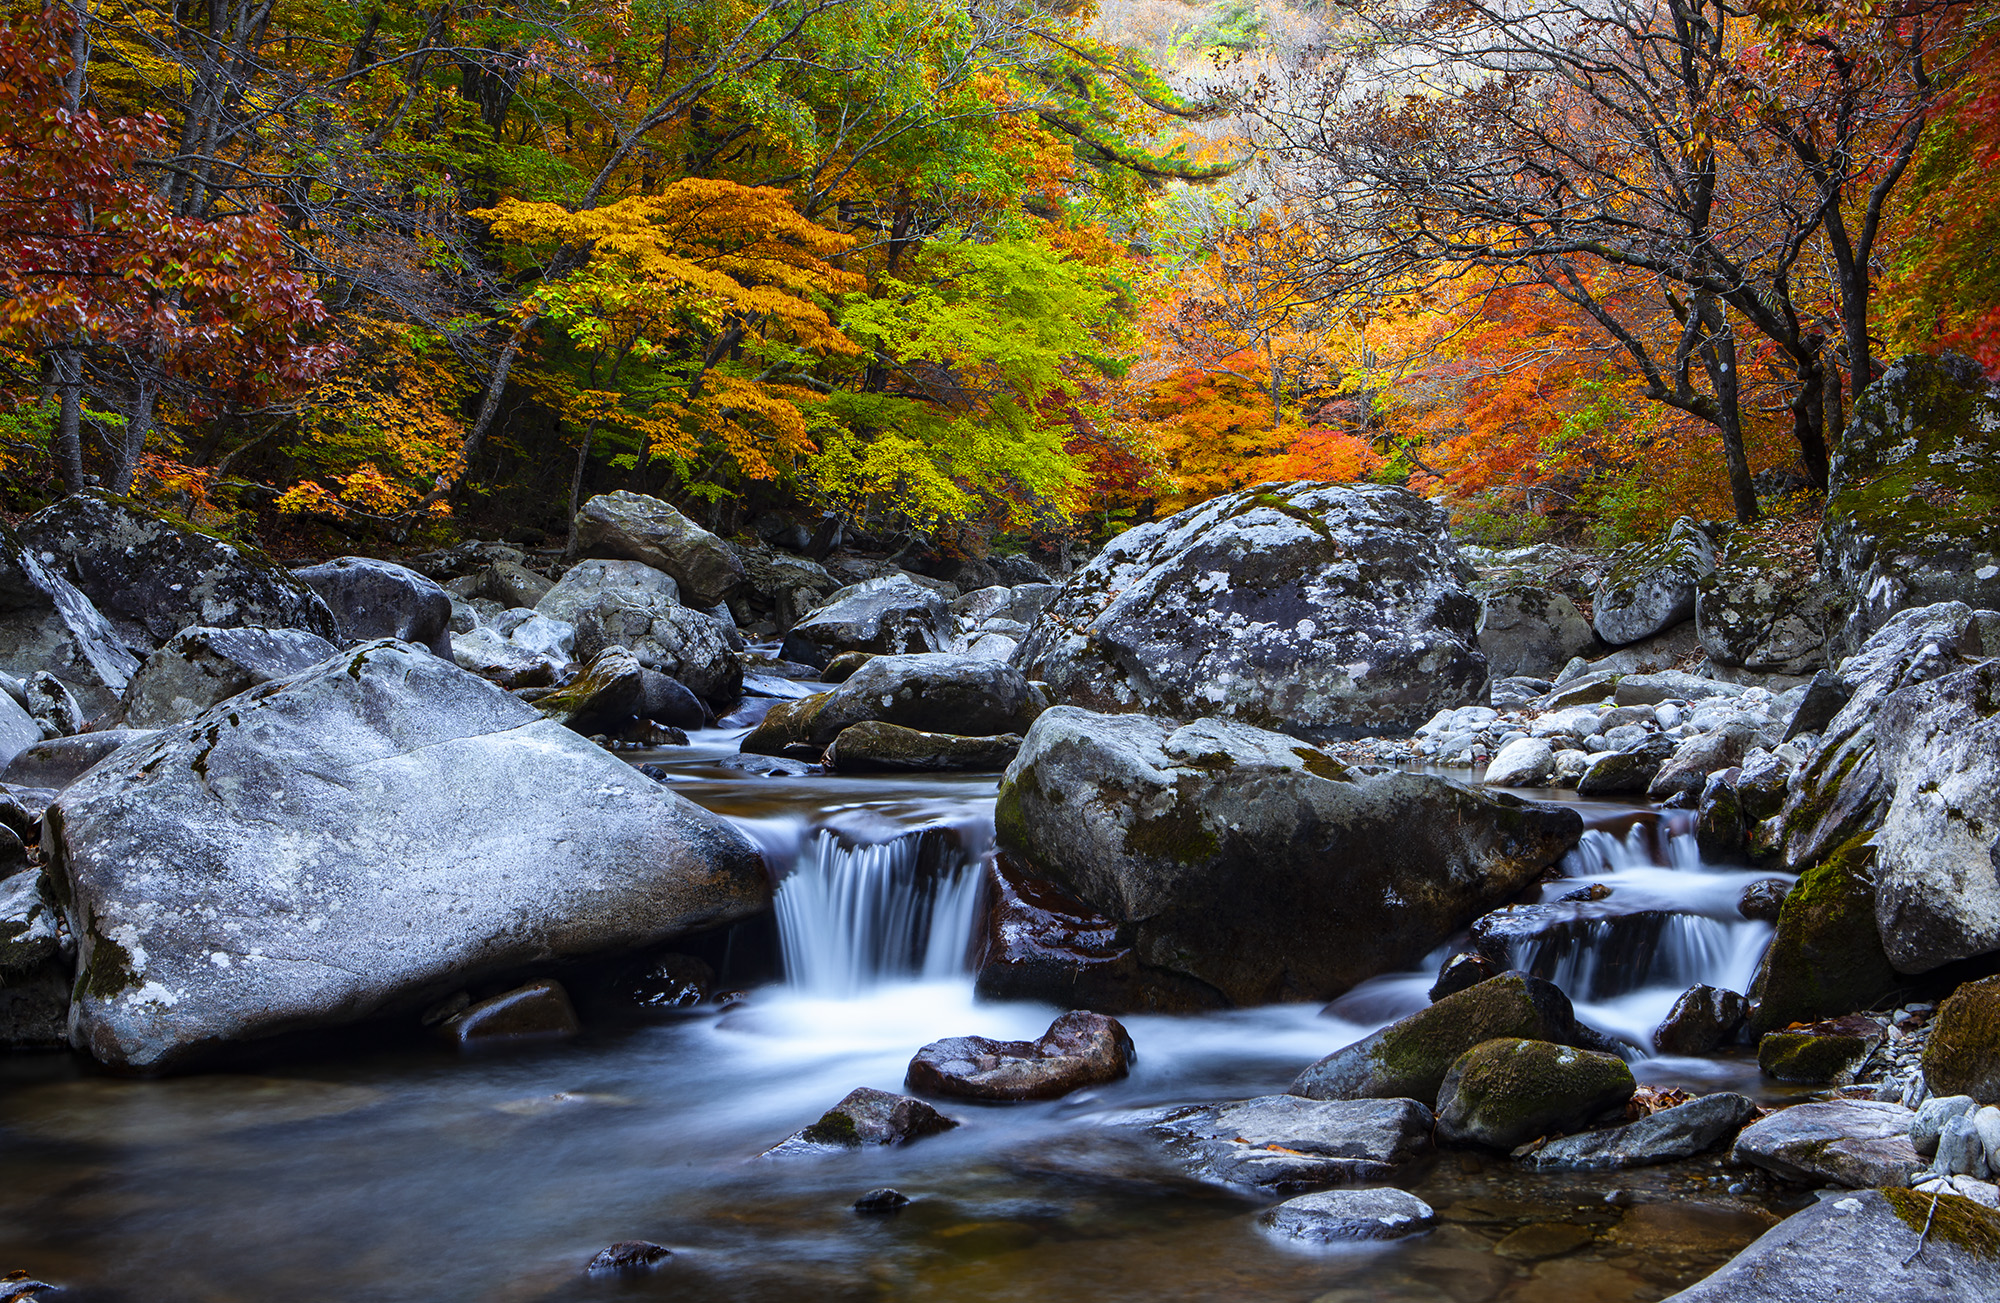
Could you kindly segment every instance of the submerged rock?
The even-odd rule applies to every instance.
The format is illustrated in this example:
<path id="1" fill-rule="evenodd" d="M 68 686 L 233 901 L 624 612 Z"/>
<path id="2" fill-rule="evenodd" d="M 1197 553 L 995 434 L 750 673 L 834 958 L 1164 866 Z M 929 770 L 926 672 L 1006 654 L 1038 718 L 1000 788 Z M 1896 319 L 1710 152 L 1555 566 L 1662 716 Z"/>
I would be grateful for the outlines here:
<path id="1" fill-rule="evenodd" d="M 1382 1180 L 1431 1151 L 1432 1113 L 1410 1099 L 1314 1101 L 1286 1095 L 1175 1110 L 1150 1128 L 1166 1141 L 1169 1152 L 1198 1178 L 1223 1184 L 1282 1191 L 1322 1185 Z"/>
<path id="2" fill-rule="evenodd" d="M 582 1030 L 565 987 L 554 981 L 542 980 L 470 1005 L 439 1024 L 436 1031 L 441 1038 L 461 1048 L 507 1040 L 568 1038 Z"/>
<path id="3" fill-rule="evenodd" d="M 766 1152 L 764 1157 L 787 1157 L 872 1146 L 902 1145 L 952 1130 L 960 1124 L 919 1099 L 865 1087 L 855 1089 L 810 1125 Z"/>
<path id="4" fill-rule="evenodd" d="M 1265 1211 L 1258 1219 L 1261 1225 L 1291 1238 L 1323 1243 L 1398 1239 L 1430 1228 L 1437 1220 L 1433 1209 L 1416 1196 L 1395 1188 L 1323 1191 L 1296 1197 Z"/>
<path id="5" fill-rule="evenodd" d="M 1490 1040 L 1474 1047 L 1455 1060 L 1439 1087 L 1437 1113 L 1439 1139 L 1509 1150 L 1536 1137 L 1576 1129 L 1613 1109 L 1621 1109 L 1637 1088 L 1630 1070 L 1619 1057 L 1536 1040 L 1510 1038 Z"/>
<path id="6" fill-rule="evenodd" d="M 1070 1012 L 1059 1017 L 1037 1041 L 1000 1042 L 977 1036 L 951 1038 L 925 1045 L 910 1062 L 906 1084 L 910 1089 L 929 1095 L 989 1101 L 1020 1101 L 1058 1098 L 1080 1089 L 1120 1079 L 1128 1075 L 1135 1051 L 1129 1034 L 1115 1019 L 1089 1012 Z"/>
<path id="7" fill-rule="evenodd" d="M 1521 1158 L 1524 1165 L 1539 1170 L 1611 1170 L 1656 1164 L 1693 1157 L 1730 1137 L 1757 1115 L 1758 1106 L 1744 1095 L 1720 1091 L 1656 1112 L 1624 1126 L 1567 1136 L 1545 1144 Z"/>
<path id="8" fill-rule="evenodd" d="M 589 1275 L 632 1272 L 651 1270 L 671 1257 L 671 1251 L 655 1243 L 644 1241 L 627 1241 L 614 1244 L 596 1254 L 587 1265 L 586 1270 Z"/>
<path id="9" fill-rule="evenodd" d="M 1907 1186 L 1911 1175 L 1923 1167 L 1909 1136 L 1915 1113 L 1894 1103 L 1846 1099 L 1801 1104 L 1780 1110 L 1744 1129 L 1731 1151 L 1734 1161 L 1753 1164 L 1789 1181 L 1854 1187 Z"/>
<path id="10" fill-rule="evenodd" d="M 944 733 L 921 731 L 870 720 L 845 728 L 825 751 L 823 763 L 830 772 L 923 772 L 1002 771 L 1013 759 L 1021 746 L 1021 735 L 1012 733 L 983 737 L 962 737 Z"/>

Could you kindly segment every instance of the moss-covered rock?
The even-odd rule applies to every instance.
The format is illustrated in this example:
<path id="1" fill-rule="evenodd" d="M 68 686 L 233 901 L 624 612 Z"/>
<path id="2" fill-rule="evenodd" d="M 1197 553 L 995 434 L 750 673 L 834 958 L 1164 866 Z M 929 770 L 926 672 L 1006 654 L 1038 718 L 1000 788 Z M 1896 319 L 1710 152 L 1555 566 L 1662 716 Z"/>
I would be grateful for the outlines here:
<path id="1" fill-rule="evenodd" d="M 1694 616 L 1697 582 L 1715 566 L 1713 543 L 1693 522 L 1684 518 L 1676 522 L 1659 542 L 1628 545 L 1615 554 L 1593 597 L 1593 625 L 1600 638 L 1615 646 L 1633 643 L 1684 622 Z"/>
<path id="2" fill-rule="evenodd" d="M 1969 1094 L 1984 1104 L 2000 1104 L 2000 977 L 1992 977 L 1962 985 L 1940 1005 L 1923 1057 L 1925 1076 L 1933 1095 Z"/>
<path id="3" fill-rule="evenodd" d="M 1718 663 L 1790 675 L 1810 674 L 1826 665 L 1826 641 L 1830 628 L 1841 617 L 1834 587 L 1820 578 L 1814 563 L 1798 561 L 1776 546 L 1771 532 L 1751 528 L 1732 531 L 1714 570 L 1698 579 L 1694 613 L 1697 635 L 1705 652 Z"/>
<path id="4" fill-rule="evenodd" d="M 645 692 L 644 672 L 638 660 L 626 648 L 613 646 L 598 653 L 570 683 L 538 699 L 536 705 L 544 716 L 586 735 L 618 729 L 631 721 L 642 706 Z"/>
<path id="5" fill-rule="evenodd" d="M 1872 1019 L 1851 1015 L 1765 1034 L 1759 1042 L 1758 1062 L 1763 1074 L 1776 1080 L 1796 1084 L 1844 1084 L 1850 1081 L 1884 1040 L 1883 1027 Z"/>
<path id="6" fill-rule="evenodd" d="M 842 652 L 830 659 L 821 674 L 822 682 L 837 685 L 843 683 L 865 664 L 876 657 L 876 653 L 864 651 Z"/>
<path id="7" fill-rule="evenodd" d="M 1017 733 L 971 737 L 912 729 L 878 721 L 867 721 L 846 727 L 826 749 L 823 764 L 833 772 L 922 772 L 1003 771 L 1018 751 L 1023 738 Z"/>
<path id="8" fill-rule="evenodd" d="M 1883 949 L 1875 920 L 1874 849 L 1861 833 L 1802 875 L 1783 901 L 1775 939 L 1766 954 L 1751 994 L 1758 1003 L 1750 1023 L 1753 1033 L 1761 1034 L 1799 1022 L 1812 1022 L 1868 1007 L 1895 988 L 1899 980 Z"/>
<path id="9" fill-rule="evenodd" d="M 1551 1133 L 1574 1131 L 1611 1110 L 1622 1108 L 1636 1091 L 1636 1081 L 1620 1057 L 1538 1040 L 1500 1037 L 1473 1047 L 1454 1061 L 1440 1086 L 1437 1114 L 1439 1138 L 1507 1150 Z"/>

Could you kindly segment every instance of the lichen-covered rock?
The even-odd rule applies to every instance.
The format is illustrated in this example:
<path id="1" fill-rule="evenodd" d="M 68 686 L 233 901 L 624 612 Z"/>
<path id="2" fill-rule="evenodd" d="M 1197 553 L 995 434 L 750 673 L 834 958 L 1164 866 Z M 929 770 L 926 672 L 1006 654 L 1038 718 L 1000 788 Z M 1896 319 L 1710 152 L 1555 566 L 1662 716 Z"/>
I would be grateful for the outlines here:
<path id="1" fill-rule="evenodd" d="M 583 735 L 617 731 L 639 715 L 645 703 L 646 691 L 645 670 L 628 650 L 614 646 L 601 651 L 565 686 L 538 699 L 535 704 L 544 716 Z"/>
<path id="2" fill-rule="evenodd" d="M 1041 711 L 1023 676 L 1010 666 L 963 655 L 931 654 L 872 656 L 831 691 L 773 710 L 745 739 L 740 749 L 757 754 L 791 754 L 784 748 L 797 744 L 823 750 L 851 726 L 872 720 L 922 732 L 977 737 L 1024 733 Z"/>
<path id="3" fill-rule="evenodd" d="M 1678 797 L 1695 797 L 1701 793 L 1712 773 L 1736 766 L 1743 756 L 1751 736 L 1748 729 L 1740 726 L 1728 726 L 1711 731 L 1698 733 L 1681 741 L 1656 772 L 1646 788 L 1647 797 L 1657 801 Z"/>
<path id="4" fill-rule="evenodd" d="M 866 580 L 838 590 L 791 629 L 782 645 L 784 659 L 821 667 L 842 653 L 857 651 L 893 655 L 945 652 L 955 640 L 947 599 L 941 593 L 901 573 Z"/>
<path id="5" fill-rule="evenodd" d="M 1648 1115 L 1634 1122 L 1610 1129 L 1590 1131 L 1553 1140 L 1524 1156 L 1521 1161 L 1529 1168 L 1546 1171 L 1622 1169 L 1690 1158 L 1732 1136 L 1759 1113 L 1756 1104 L 1744 1095 L 1719 1091 Z"/>
<path id="6" fill-rule="evenodd" d="M 626 648 L 642 666 L 676 679 L 714 707 L 723 707 L 741 696 L 743 671 L 726 630 L 711 616 L 678 603 L 676 581 L 664 572 L 638 561 L 597 559 L 578 563 L 537 606 L 537 613 L 575 626 L 575 656 L 588 661 L 612 646 Z"/>
<path id="7" fill-rule="evenodd" d="M 1593 625 L 1599 637 L 1615 647 L 1630 644 L 1662 632 L 1694 617 L 1697 582 L 1715 568 L 1714 544 L 1690 520 L 1676 520 L 1664 539 L 1657 543 L 1629 545 L 1615 553 L 1593 596 Z"/>
<path id="8" fill-rule="evenodd" d="M 1777 933 L 1762 962 L 1750 994 L 1756 1005 L 1748 1026 L 1758 1035 L 1798 1022 L 1811 1022 L 1868 1007 L 1895 988 L 1899 980 L 1884 951 L 1876 923 L 1874 849 L 1862 834 L 1804 872 L 1785 897 L 1778 918 Z"/>
<path id="9" fill-rule="evenodd" d="M 1768 546 L 1755 530 L 1739 529 L 1728 538 L 1716 568 L 1698 581 L 1694 616 L 1697 634 L 1704 651 L 1719 664 L 1788 675 L 1809 675 L 1826 665 L 1826 643 L 1830 630 L 1841 618 L 1834 588 L 1819 579 L 1815 563 L 1796 560 Z"/>
<path id="10" fill-rule="evenodd" d="M 1829 485 L 1820 538 L 1822 566 L 1839 593 L 1847 616 L 1833 638 L 1839 654 L 1855 650 L 1899 610 L 1950 601 L 2000 609 L 2000 390 L 1986 382 L 1973 362 L 1954 354 L 1936 358 L 1914 355 L 1899 360 L 1859 395 L 1829 466 Z"/>
<path id="11" fill-rule="evenodd" d="M 1434 1120 L 1428 1108 L 1407 1098 L 1334 1101 L 1313 1101 L 1288 1095 L 1177 1109 L 1149 1128 L 1166 1141 L 1168 1152 L 1198 1178 L 1220 1184 L 1283 1192 L 1315 1186 L 1390 1179 L 1400 1169 L 1431 1152 Z"/>
<path id="12" fill-rule="evenodd" d="M 220 701 L 267 681 L 296 673 L 335 656 L 339 650 L 328 640 L 300 629 L 223 629 L 198 626 L 180 631 L 146 661 L 127 686 L 123 704 L 123 722 L 130 728 L 153 728 L 189 720 Z"/>
<path id="13" fill-rule="evenodd" d="M 29 677 L 23 688 L 22 701 L 28 712 L 49 734 L 56 736 L 71 736 L 83 730 L 88 720 L 83 708 L 66 686 L 55 676 L 45 671 L 37 671 Z"/>
<path id="14" fill-rule="evenodd" d="M 1554 749 L 1545 738 L 1520 737 L 1504 745 L 1488 765 L 1482 780 L 1488 786 L 1545 787 L 1554 778 L 1556 766 Z"/>
<path id="15" fill-rule="evenodd" d="M 587 559 L 571 567 L 533 606 L 534 611 L 551 619 L 574 624 L 580 613 L 594 607 L 607 593 L 648 608 L 679 605 L 679 586 L 671 576 L 654 566 L 630 559 Z"/>
<path id="16" fill-rule="evenodd" d="M 744 594 L 758 606 L 769 611 L 772 621 L 780 633 L 787 632 L 843 585 L 818 563 L 771 547 L 759 545 L 738 550 L 745 569 Z"/>
<path id="17" fill-rule="evenodd" d="M 348 556 L 292 571 L 293 576 L 320 595 L 333 614 L 339 640 L 344 646 L 380 638 L 392 638 L 420 645 L 443 657 L 450 658 L 449 624 L 451 612 L 450 596 L 439 584 L 406 567 L 370 558 Z"/>
<path id="18" fill-rule="evenodd" d="M 1296 1197 L 1265 1211 L 1258 1219 L 1261 1225 L 1290 1238 L 1317 1243 L 1336 1243 L 1398 1239 L 1428 1229 L 1436 1223 L 1436 1215 L 1430 1206 L 1408 1192 L 1393 1188 L 1321 1191 Z"/>
<path id="19" fill-rule="evenodd" d="M 1934 1095 L 1967 1095 L 1983 1104 L 2000 1104 L 2000 977 L 1991 977 L 1961 985 L 1940 1005 L 1925 1046 L 1923 1062 L 1925 1078 Z"/>
<path id="20" fill-rule="evenodd" d="M 1015 657 L 1030 677 L 1047 681 L 1058 700 L 1100 711 L 1224 717 L 1313 740 L 1406 732 L 1444 709 L 1481 701 L 1489 675 L 1476 641 L 1477 603 L 1463 585 L 1468 576 L 1435 506 L 1398 488 L 1301 484 L 1265 485 L 1228 495 L 1123 533 L 1072 577 L 1036 622 Z"/>
<path id="21" fill-rule="evenodd" d="M 1847 1084 L 1885 1039 L 1883 1026 L 1875 1020 L 1857 1015 L 1848 1015 L 1764 1034 L 1759 1042 L 1758 1063 L 1763 1073 L 1772 1079 L 1795 1084 Z"/>
<path id="22" fill-rule="evenodd" d="M 1637 1087 L 1628 1065 L 1619 1057 L 1539 1040 L 1503 1038 L 1481 1042 L 1454 1061 L 1440 1085 L 1437 1108 L 1439 1138 L 1509 1150 L 1538 1137 L 1561 1131 L 1572 1131 L 1612 1110 L 1622 1109 Z"/>
<path id="23" fill-rule="evenodd" d="M 1510 584 L 1483 594 L 1477 630 L 1479 647 L 1488 658 L 1489 673 L 1495 678 L 1525 675 L 1550 679 L 1573 658 L 1590 654 L 1599 645 L 1594 631 L 1573 601 L 1563 594 L 1533 584 Z"/>
<path id="24" fill-rule="evenodd" d="M 1836 1184 L 1856 1188 L 1875 1186 L 1907 1186 L 1910 1176 L 1923 1166 L 1908 1135 L 1915 1113 L 1896 1104 L 1870 1100 L 1841 1099 L 1801 1104 L 1780 1110 L 1746 1128 L 1738 1137 L 1731 1154 L 1736 1162 L 1756 1165 L 1787 1180 L 1815 1184 Z"/>
<path id="25" fill-rule="evenodd" d="M 908 1066 L 906 1086 L 927 1095 L 988 1101 L 1022 1101 L 1052 1099 L 1128 1076 L 1135 1053 L 1131 1037 L 1117 1020 L 1098 1013 L 1075 1011 L 1062 1015 L 1035 1041 L 1003 1042 L 976 1036 L 950 1038 L 922 1046 Z"/>
<path id="26" fill-rule="evenodd" d="M 1021 746 L 1022 735 L 1014 733 L 986 736 L 963 736 L 912 729 L 877 721 L 864 721 L 844 729 L 825 750 L 822 763 L 829 772 L 851 773 L 998 772 L 1010 764 Z"/>
<path id="27" fill-rule="evenodd" d="M 1299 1075 L 1288 1093 L 1314 1099 L 1409 1098 L 1433 1105 L 1448 1071 L 1463 1053 L 1488 1040 L 1515 1038 L 1570 1045 L 1585 1037 L 1567 995 L 1551 983 L 1516 973 L 1497 977 L 1450 995 L 1316 1062 Z"/>
<path id="28" fill-rule="evenodd" d="M 22 542 L 8 525 L 0 521 L 0 665 L 25 670 L 31 667 L 54 673 L 93 714 L 113 707 L 140 663 L 122 636 L 82 592 L 62 574 L 58 558 L 50 552 L 48 562 Z"/>
<path id="29" fill-rule="evenodd" d="M 578 548 L 585 556 L 617 558 L 640 562 L 671 575 L 692 605 L 706 609 L 735 596 L 746 580 L 744 565 L 734 546 L 694 524 L 668 503 L 645 495 L 621 491 L 590 498 L 579 510 L 575 525 Z"/>
<path id="30" fill-rule="evenodd" d="M 897 1146 L 953 1130 L 960 1124 L 922 1100 L 864 1087 L 855 1089 L 813 1123 L 764 1153 L 763 1157 L 791 1157 L 873 1146 Z"/>
<path id="31" fill-rule="evenodd" d="M 1661 1054 L 1682 1055 L 1701 1055 L 1711 1053 L 1734 1038 L 1748 1018 L 1749 1001 L 1740 993 L 1704 984 L 1695 984 L 1679 997 L 1652 1037 L 1654 1046 Z"/>
<path id="32" fill-rule="evenodd" d="M 1002 781 L 996 812 L 999 843 L 1008 853 L 1122 924 L 1130 924 L 1143 962 L 1208 984 L 1234 1004 L 1330 998 L 1369 976 L 1409 965 L 1477 915 L 1495 906 L 1558 860 L 1581 835 L 1576 814 L 1405 772 L 1364 778 L 1294 738 L 1228 721 L 1205 719 L 1190 723 L 1056 707 L 1039 717 Z"/>
<path id="33" fill-rule="evenodd" d="M 197 719 L 121 750 L 65 792 L 44 818 L 50 879 L 79 944 L 80 976 L 70 1032 L 76 1045 L 122 1070 L 163 1071 L 193 1063 L 224 1044 L 420 1007 L 452 991 L 562 959 L 651 946 L 766 909 L 770 891 L 761 856 L 743 835 L 492 685 L 405 643 L 382 642 L 228 700 Z"/>

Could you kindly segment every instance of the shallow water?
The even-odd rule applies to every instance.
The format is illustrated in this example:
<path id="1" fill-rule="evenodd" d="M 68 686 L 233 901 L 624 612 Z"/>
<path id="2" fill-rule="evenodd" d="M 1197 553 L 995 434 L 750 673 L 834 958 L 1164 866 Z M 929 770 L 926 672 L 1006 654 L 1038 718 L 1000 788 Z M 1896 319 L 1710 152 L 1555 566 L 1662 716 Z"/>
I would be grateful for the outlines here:
<path id="1" fill-rule="evenodd" d="M 806 1159 L 755 1157 L 859 1085 L 898 1089 L 911 1053 L 941 1035 L 1033 1038 L 1057 1012 L 1039 1005 L 975 1003 L 969 976 L 933 961 L 959 943 L 940 922 L 900 979 L 839 955 L 796 983 L 761 985 L 739 1006 L 593 1023 L 578 1041 L 463 1058 L 426 1047 L 371 1050 L 160 1082 L 101 1079 L 59 1055 L 0 1057 L 0 1264 L 68 1285 L 77 1300 L 778 1300 L 1222 1299 L 1511 1301 L 1658 1298 L 1711 1269 L 1770 1223 L 1769 1211 L 1722 1191 L 1728 1177 L 1711 1166 L 1575 1177 L 1523 1177 L 1502 1159 L 1444 1154 L 1406 1179 L 1445 1219 L 1439 1230 L 1392 1246 L 1313 1252 L 1268 1238 L 1255 1224 L 1258 1202 L 1186 1181 L 1135 1124 L 1158 1106 L 1282 1091 L 1302 1066 L 1424 1002 L 1431 972 L 1380 978 L 1337 1002 L 1337 1018 L 1308 1005 L 1126 1021 L 1140 1052 L 1130 1080 L 1058 1102 L 1008 1107 L 950 1104 L 960 1129 L 903 1149 Z M 638 758 L 669 764 L 677 791 L 743 822 L 776 859 L 811 858 L 821 827 L 851 846 L 923 825 L 949 825 L 976 854 L 989 836 L 994 777 L 919 779 L 763 778 L 716 765 L 734 752 L 733 734 L 707 733 L 694 748 Z M 1647 864 L 1651 851 L 1634 843 L 1626 856 L 1573 867 L 1613 886 L 1613 909 L 1667 902 L 1715 919 L 1733 945 L 1695 958 L 1721 975 L 1755 962 L 1756 936 L 1727 921 L 1745 872 Z M 669 1245 L 675 1257 L 642 1278 L 586 1279 L 582 1264 L 609 1242 L 638 1238 Z M 1638 1076 L 1662 1084 L 1751 1085 L 1756 1069 L 1741 1059 L 1638 1061 Z M 1677 992 L 1649 987 L 1578 1008 L 1610 1031 L 1645 1033 Z M 1495 1252 L 1495 1243 L 1521 1226 L 1550 1222 L 1587 1228 L 1589 1244 L 1543 1262 Z M 892 1217 L 860 1217 L 848 1205 L 879 1185 L 894 1185 L 917 1201 Z M 859 918 L 852 884 L 797 903 L 806 919 Z M 938 919 L 970 907 L 944 900 Z"/>

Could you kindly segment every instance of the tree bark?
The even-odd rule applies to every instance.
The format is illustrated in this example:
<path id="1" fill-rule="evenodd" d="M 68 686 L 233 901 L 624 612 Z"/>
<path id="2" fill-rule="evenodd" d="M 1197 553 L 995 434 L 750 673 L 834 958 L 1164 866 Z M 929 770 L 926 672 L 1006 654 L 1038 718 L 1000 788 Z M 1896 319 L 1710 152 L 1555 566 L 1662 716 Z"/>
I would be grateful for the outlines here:
<path id="1" fill-rule="evenodd" d="M 80 423 L 82 380 L 82 355 L 73 343 L 56 348 L 52 353 L 54 383 L 59 395 L 58 420 L 55 435 L 55 451 L 58 471 L 65 493 L 78 493 L 88 486 L 83 465 Z"/>

